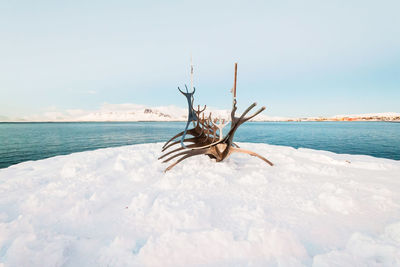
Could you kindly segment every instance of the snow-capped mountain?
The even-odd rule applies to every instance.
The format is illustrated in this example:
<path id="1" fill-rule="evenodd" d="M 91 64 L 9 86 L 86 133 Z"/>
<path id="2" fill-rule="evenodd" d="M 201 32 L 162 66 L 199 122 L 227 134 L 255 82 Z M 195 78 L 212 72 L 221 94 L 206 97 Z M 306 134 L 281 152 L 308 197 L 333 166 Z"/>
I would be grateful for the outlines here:
<path id="1" fill-rule="evenodd" d="M 128 110 L 102 110 L 94 112 L 90 112 L 84 115 L 73 119 L 75 121 L 182 121 L 186 120 L 187 116 L 185 110 L 180 108 L 171 106 L 172 107 L 166 107 L 154 108 L 144 107 L 136 109 Z"/>
<path id="2" fill-rule="evenodd" d="M 188 113 L 187 108 L 183 108 L 171 105 L 170 106 L 150 107 L 144 105 L 140 105 L 127 103 L 128 104 L 103 104 L 99 110 L 90 111 L 82 110 L 51 111 L 38 115 L 33 115 L 16 118 L 0 118 L 0 121 L 14 121 L 18 122 L 29 121 L 37 122 L 42 121 L 61 122 L 72 121 L 70 122 L 87 121 L 159 121 L 186 121 Z M 207 108 L 203 116 L 207 117 L 211 113 L 213 118 L 218 118 L 229 119 L 231 111 L 226 109 Z M 254 118 L 257 121 L 274 121 L 283 120 L 286 118 L 271 117 L 261 114 Z M 241 114 L 239 110 L 237 114 Z"/>
<path id="3" fill-rule="evenodd" d="M 130 104 L 105 104 L 98 110 L 78 110 L 52 111 L 37 115 L 33 115 L 15 118 L 7 118 L 2 121 L 14 121 L 18 122 L 29 121 L 37 122 L 42 121 L 58 122 L 99 121 L 173 121 L 185 121 L 187 117 L 187 111 L 186 109 L 174 106 L 150 107 L 142 105 Z"/>

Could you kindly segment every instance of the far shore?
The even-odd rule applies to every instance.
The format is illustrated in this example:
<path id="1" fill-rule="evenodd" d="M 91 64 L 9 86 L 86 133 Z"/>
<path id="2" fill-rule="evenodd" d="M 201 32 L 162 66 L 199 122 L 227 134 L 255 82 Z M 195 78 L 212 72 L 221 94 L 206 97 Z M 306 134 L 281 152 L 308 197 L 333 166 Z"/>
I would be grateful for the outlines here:
<path id="1" fill-rule="evenodd" d="M 165 123 L 174 122 L 187 122 L 183 120 L 160 121 L 152 120 L 135 120 L 129 121 L 105 120 L 103 121 L 0 121 L 0 123 L 105 123 L 109 123 L 113 122 L 118 123 L 122 123 L 127 122 L 125 123 L 140 122 L 161 122 Z M 326 120 L 328 119 L 322 120 L 318 120 L 306 119 L 304 120 L 301 119 L 297 120 L 275 120 L 249 121 L 250 123 L 255 122 L 381 122 L 400 123 L 400 120 Z"/>

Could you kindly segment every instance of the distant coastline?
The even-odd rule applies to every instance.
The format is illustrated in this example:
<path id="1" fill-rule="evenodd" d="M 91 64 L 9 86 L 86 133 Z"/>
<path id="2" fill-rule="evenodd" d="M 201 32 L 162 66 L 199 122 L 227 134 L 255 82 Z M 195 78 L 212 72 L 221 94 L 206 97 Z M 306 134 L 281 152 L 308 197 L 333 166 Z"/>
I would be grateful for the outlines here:
<path id="1" fill-rule="evenodd" d="M 154 107 L 147 107 L 142 105 L 130 104 L 123 104 L 119 105 L 108 105 L 98 110 L 93 111 L 79 110 L 69 110 L 62 112 L 49 112 L 39 115 L 33 115 L 21 117 L 10 117 L 0 116 L 0 122 L 178 122 L 187 120 L 187 109 L 174 106 Z M 317 121 L 315 122 L 332 121 L 336 122 L 345 121 L 377 121 L 400 122 L 400 113 L 392 112 L 387 112 L 383 113 L 351 114 L 337 115 L 328 117 L 324 116 L 302 117 L 269 116 L 267 112 L 256 117 L 251 121 L 266 122 L 298 122 Z M 211 108 L 207 111 L 212 112 L 214 118 L 222 118 L 229 119 L 231 111 Z"/>
<path id="2" fill-rule="evenodd" d="M 368 120 L 368 119 L 339 120 L 331 119 L 308 119 L 301 118 L 303 119 L 276 120 L 251 120 L 247 123 L 258 122 L 381 122 L 396 123 L 400 123 L 400 119 L 395 120 L 375 119 Z M 133 121 L 127 120 L 121 121 L 115 120 L 111 121 L 110 119 L 106 121 L 0 121 L 0 124 L 13 123 L 42 123 L 108 123 L 122 123 L 127 122 L 125 123 L 140 122 L 149 122 L 147 123 L 156 122 L 163 122 L 167 123 L 172 122 L 185 122 L 185 120 L 171 120 L 167 121 L 157 120 L 131 120 Z"/>

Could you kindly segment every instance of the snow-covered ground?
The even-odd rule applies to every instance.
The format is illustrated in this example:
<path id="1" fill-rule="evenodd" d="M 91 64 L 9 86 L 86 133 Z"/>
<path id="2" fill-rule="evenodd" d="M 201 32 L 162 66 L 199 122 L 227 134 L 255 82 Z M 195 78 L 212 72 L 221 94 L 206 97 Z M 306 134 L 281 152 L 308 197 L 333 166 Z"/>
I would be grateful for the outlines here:
<path id="1" fill-rule="evenodd" d="M 165 165 L 157 161 L 162 144 L 149 144 L 103 149 L 23 163 L 0 170 L 0 266 L 304 266 L 400 266 L 400 161 L 375 158 L 368 156 L 342 155 L 321 151 L 260 144 L 241 143 L 241 147 L 253 150 L 270 159 L 276 166 L 270 167 L 259 159 L 243 154 L 234 154 L 225 162 L 217 163 L 205 156 L 188 159 L 164 175 Z"/>

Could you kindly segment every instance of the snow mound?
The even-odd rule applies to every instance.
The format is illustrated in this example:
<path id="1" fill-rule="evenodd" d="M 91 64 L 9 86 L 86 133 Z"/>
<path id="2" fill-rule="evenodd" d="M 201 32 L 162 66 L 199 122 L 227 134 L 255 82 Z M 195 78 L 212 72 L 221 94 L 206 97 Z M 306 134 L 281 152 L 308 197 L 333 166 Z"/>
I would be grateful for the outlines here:
<path id="1" fill-rule="evenodd" d="M 26 162 L 0 170 L 0 266 L 400 266 L 400 162 L 367 156 L 341 155 L 323 151 L 258 144 L 241 143 L 242 148 L 251 149 L 276 163 L 272 168 L 259 159 L 243 154 L 234 154 L 225 162 L 217 163 L 205 156 L 189 158 L 164 175 L 165 165 L 157 160 L 162 144 L 147 144 L 104 149 L 61 156 L 33 162 Z"/>

